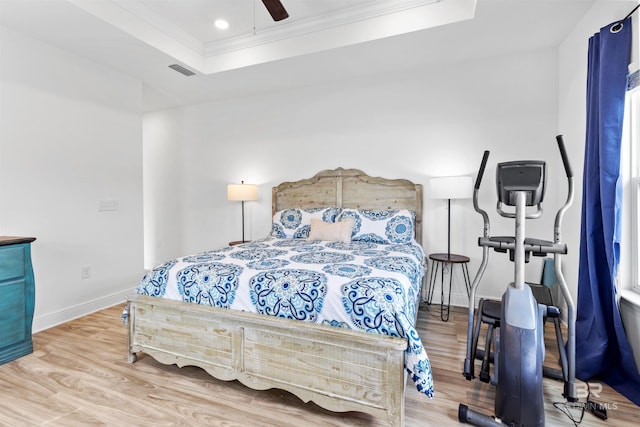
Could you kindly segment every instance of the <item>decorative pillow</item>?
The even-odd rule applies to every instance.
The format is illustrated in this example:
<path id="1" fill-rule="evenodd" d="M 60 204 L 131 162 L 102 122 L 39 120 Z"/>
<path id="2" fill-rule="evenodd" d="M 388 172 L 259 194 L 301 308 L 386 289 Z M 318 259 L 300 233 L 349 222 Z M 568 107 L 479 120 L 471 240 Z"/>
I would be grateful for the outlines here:
<path id="1" fill-rule="evenodd" d="M 282 238 L 307 238 L 309 234 L 310 225 L 313 218 L 331 223 L 335 222 L 337 215 L 341 212 L 341 208 L 329 207 L 320 207 L 322 208 L 301 209 L 293 208 L 276 212 L 273 217 L 272 230 L 272 236 Z"/>
<path id="2" fill-rule="evenodd" d="M 311 219 L 310 230 L 308 240 L 316 240 L 333 241 L 347 243 L 351 242 L 351 237 L 355 223 L 355 221 L 351 218 L 348 217 L 340 221 L 334 223 L 330 223 L 314 218 Z"/>
<path id="3" fill-rule="evenodd" d="M 336 221 L 340 221 L 347 217 L 351 217 L 355 220 L 355 224 L 352 235 L 352 240 L 357 241 L 366 241 L 383 244 L 400 243 L 408 243 L 414 239 L 415 221 L 415 213 L 405 209 L 401 210 L 377 210 L 355 209 L 343 209 L 336 219 Z"/>

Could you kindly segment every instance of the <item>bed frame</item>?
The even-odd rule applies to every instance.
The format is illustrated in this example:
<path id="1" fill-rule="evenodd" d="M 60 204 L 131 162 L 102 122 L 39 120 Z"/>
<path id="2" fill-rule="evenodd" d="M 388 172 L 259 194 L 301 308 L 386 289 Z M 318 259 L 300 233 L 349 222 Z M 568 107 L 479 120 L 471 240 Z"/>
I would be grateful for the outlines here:
<path id="1" fill-rule="evenodd" d="M 404 426 L 404 393 L 405 389 L 404 352 L 408 344 L 404 339 L 303 322 L 140 295 L 129 297 L 129 363 L 136 362 L 138 352 L 146 353 L 161 363 L 198 366 L 214 377 L 223 380 L 236 380 L 253 389 L 262 390 L 276 388 L 290 392 L 305 402 L 312 401 L 324 408 L 336 412 L 359 411 L 384 419 L 392 426 Z M 422 186 L 403 179 L 392 180 L 369 176 L 359 170 L 339 168 L 320 172 L 310 179 L 283 183 L 273 188 L 273 212 L 292 207 L 307 208 L 333 206 L 348 208 L 393 209 L 410 209 L 416 213 L 416 240 L 421 243 L 422 229 Z"/>

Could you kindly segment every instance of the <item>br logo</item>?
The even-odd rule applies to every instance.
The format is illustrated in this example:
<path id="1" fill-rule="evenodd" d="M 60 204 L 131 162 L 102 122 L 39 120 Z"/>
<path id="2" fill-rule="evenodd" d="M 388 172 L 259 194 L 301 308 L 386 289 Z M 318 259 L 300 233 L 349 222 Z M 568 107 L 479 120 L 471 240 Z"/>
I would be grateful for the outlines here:
<path id="1" fill-rule="evenodd" d="M 586 399 L 590 397 L 597 399 L 599 399 L 601 393 L 603 389 L 603 385 L 600 383 L 576 383 L 576 394 L 578 398 L 582 399 Z M 588 395 L 591 394 L 591 396 Z"/>

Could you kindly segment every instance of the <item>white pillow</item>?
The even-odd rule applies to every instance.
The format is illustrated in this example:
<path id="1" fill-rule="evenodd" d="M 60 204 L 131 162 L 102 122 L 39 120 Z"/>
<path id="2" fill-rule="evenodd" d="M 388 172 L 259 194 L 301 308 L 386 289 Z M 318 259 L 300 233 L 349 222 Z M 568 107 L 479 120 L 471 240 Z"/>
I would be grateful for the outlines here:
<path id="1" fill-rule="evenodd" d="M 309 236 L 307 240 L 316 240 L 333 241 L 347 243 L 351 242 L 351 237 L 355 223 L 355 221 L 351 218 L 347 218 L 341 221 L 333 223 L 324 222 L 324 221 L 312 218 L 311 221 Z"/>

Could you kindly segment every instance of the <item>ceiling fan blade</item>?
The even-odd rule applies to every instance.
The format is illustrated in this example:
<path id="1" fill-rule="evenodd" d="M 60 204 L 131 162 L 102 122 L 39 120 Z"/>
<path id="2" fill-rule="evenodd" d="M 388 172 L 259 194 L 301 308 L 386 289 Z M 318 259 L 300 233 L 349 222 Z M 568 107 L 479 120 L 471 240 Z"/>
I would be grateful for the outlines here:
<path id="1" fill-rule="evenodd" d="M 274 21 L 279 21 L 288 18 L 289 16 L 287 12 L 282 4 L 279 0 L 262 0 L 263 3 L 268 11 L 272 17 Z"/>

